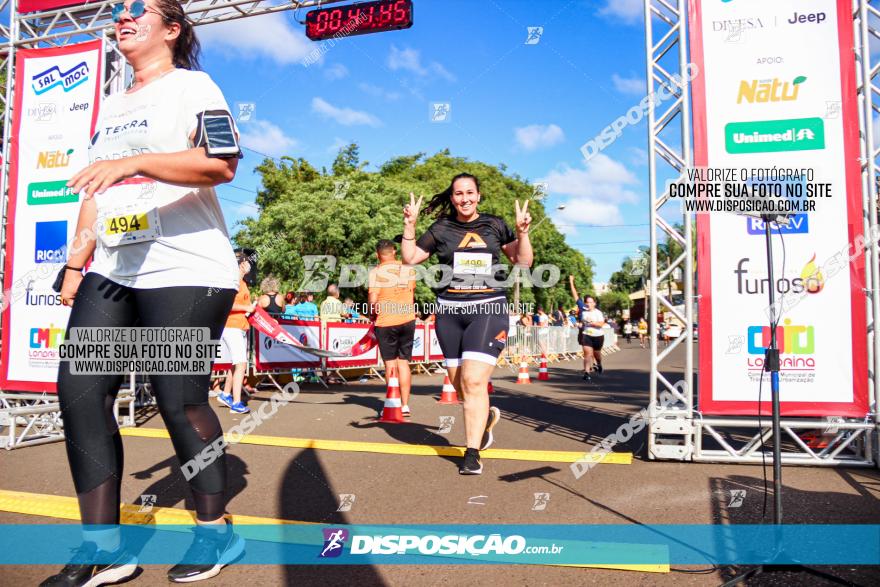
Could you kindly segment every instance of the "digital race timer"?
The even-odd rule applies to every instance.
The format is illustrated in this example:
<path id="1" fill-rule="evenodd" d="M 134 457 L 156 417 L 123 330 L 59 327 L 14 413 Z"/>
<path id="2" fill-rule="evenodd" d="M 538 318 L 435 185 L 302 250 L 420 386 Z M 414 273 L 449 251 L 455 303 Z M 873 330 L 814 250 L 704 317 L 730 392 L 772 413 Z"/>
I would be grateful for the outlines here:
<path id="1" fill-rule="evenodd" d="M 306 34 L 309 39 L 317 41 L 336 36 L 339 37 L 410 28 L 413 23 L 413 9 L 412 0 L 381 0 L 376 1 L 333 7 L 322 8 L 306 13 Z"/>

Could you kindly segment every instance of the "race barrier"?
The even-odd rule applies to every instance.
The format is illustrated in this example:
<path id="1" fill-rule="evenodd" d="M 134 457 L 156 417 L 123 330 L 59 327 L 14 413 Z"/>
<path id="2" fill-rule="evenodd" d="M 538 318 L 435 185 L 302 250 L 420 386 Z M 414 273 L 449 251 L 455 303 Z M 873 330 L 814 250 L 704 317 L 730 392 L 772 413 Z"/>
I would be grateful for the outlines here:
<path id="1" fill-rule="evenodd" d="M 346 383 L 353 372 L 385 381 L 384 366 L 377 347 L 360 356 L 339 358 L 319 358 L 294 347 L 280 343 L 251 328 L 248 339 L 247 376 L 257 378 L 256 386 L 266 385 L 283 390 L 275 376 L 302 373 L 314 373 L 313 380 L 327 388 L 327 380 L 331 373 Z M 22 393 L 0 390 L 0 448 L 9 449 L 63 440 L 63 431 L 59 404 L 53 390 L 42 393 Z M 577 338 L 577 328 L 551 326 L 543 327 L 515 325 L 508 333 L 507 346 L 497 364 L 508 365 L 515 374 L 521 361 L 538 364 L 543 353 L 548 364 L 573 359 L 583 353 Z M 367 321 L 343 322 L 323 322 L 315 320 L 298 320 L 275 316 L 281 326 L 295 339 L 306 345 L 327 350 L 339 350 L 348 348 L 366 333 L 370 325 Z M 124 380 L 114 407 L 114 414 L 121 427 L 134 427 L 136 410 L 155 404 L 147 376 L 130 373 Z M 417 321 L 411 365 L 416 373 L 434 374 L 445 373 L 443 366 L 444 359 L 433 322 Z M 213 378 L 223 377 L 233 364 L 222 349 L 220 356 L 212 368 Z M 606 344 L 603 355 L 618 350 L 616 334 L 606 326 Z"/>

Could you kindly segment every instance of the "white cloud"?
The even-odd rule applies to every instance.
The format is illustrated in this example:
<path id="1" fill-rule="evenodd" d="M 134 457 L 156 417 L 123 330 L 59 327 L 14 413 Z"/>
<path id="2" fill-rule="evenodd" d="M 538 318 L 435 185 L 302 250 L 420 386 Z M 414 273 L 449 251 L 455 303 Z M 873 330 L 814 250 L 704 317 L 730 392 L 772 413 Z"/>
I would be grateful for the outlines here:
<path id="1" fill-rule="evenodd" d="M 401 98 L 400 93 L 396 92 L 387 91 L 381 87 L 366 83 L 361 83 L 357 85 L 360 90 L 369 95 L 391 101 L 395 101 Z"/>
<path id="2" fill-rule="evenodd" d="M 326 118 L 331 119 L 344 126 L 364 125 L 373 126 L 379 126 L 382 124 L 380 120 L 371 114 L 361 111 L 354 110 L 349 108 L 340 108 L 331 104 L 319 97 L 314 97 L 311 104 L 313 112 Z"/>
<path id="3" fill-rule="evenodd" d="M 292 26 L 288 20 L 280 14 L 271 14 L 211 24 L 210 26 L 199 27 L 198 34 L 200 41 L 205 48 L 219 51 L 237 59 L 244 58 L 268 57 L 282 65 L 300 62 L 313 51 L 314 47 L 301 30 Z"/>
<path id="4" fill-rule="evenodd" d="M 439 76 L 445 79 L 450 82 L 455 82 L 457 78 L 451 73 L 447 70 L 441 64 L 436 62 L 432 62 L 429 67 L 430 71 L 434 74 Z"/>
<path id="5" fill-rule="evenodd" d="M 625 94 L 644 95 L 646 92 L 646 84 L 644 79 L 637 76 L 626 78 L 614 73 L 612 79 L 615 89 L 620 92 Z"/>
<path id="6" fill-rule="evenodd" d="M 399 49 L 393 44 L 388 59 L 388 67 L 393 71 L 401 69 L 410 71 L 419 75 L 427 75 L 427 70 L 421 65 L 420 58 L 420 51 L 413 49 Z"/>
<path id="7" fill-rule="evenodd" d="M 254 120 L 242 126 L 242 133 L 240 139 L 242 145 L 258 152 L 273 156 L 289 155 L 291 150 L 298 148 L 299 144 L 297 140 L 288 136 L 277 126 L 270 122 L 263 120 Z"/>
<path id="8" fill-rule="evenodd" d="M 339 137 L 335 137 L 333 143 L 327 148 L 327 152 L 336 155 L 341 148 L 348 146 L 352 142 L 345 139 Z"/>
<path id="9" fill-rule="evenodd" d="M 410 72 L 422 77 L 432 74 L 451 82 L 455 81 L 457 78 L 438 62 L 431 62 L 428 66 L 424 66 L 421 61 L 420 51 L 411 48 L 399 49 L 393 44 L 387 62 L 388 67 L 393 71 L 401 70 Z"/>
<path id="10" fill-rule="evenodd" d="M 564 140 L 564 134 L 561 128 L 555 124 L 545 125 L 536 124 L 514 129 L 516 141 L 519 146 L 527 151 L 532 151 L 541 148 L 548 148 L 560 143 Z"/>
<path id="11" fill-rule="evenodd" d="M 555 211 L 550 215 L 552 220 L 561 234 L 575 236 L 584 229 L 572 225 L 572 219 L 576 217 L 578 224 L 612 225 L 623 224 L 623 218 L 618 207 L 614 203 L 572 199 L 559 202 L 566 207 L 563 211 Z"/>
<path id="12" fill-rule="evenodd" d="M 340 63 L 336 63 L 324 69 L 324 75 L 326 79 L 333 81 L 345 78 L 349 75 L 349 71 L 347 67 Z"/>
<path id="13" fill-rule="evenodd" d="M 599 11 L 600 15 L 612 19 L 618 19 L 622 21 L 626 24 L 637 24 L 642 22 L 644 17 L 644 0 L 605 0 L 605 4 Z"/>
<path id="14" fill-rule="evenodd" d="M 636 147 L 630 147 L 629 151 L 631 154 L 630 160 L 633 165 L 642 166 L 647 165 L 648 161 L 648 152 L 642 148 Z"/>
<path id="15" fill-rule="evenodd" d="M 638 202 L 639 195 L 627 187 L 639 184 L 638 179 L 622 164 L 601 153 L 584 163 L 583 168 L 573 168 L 564 164 L 537 181 L 547 183 L 548 192 L 552 195 L 561 196 L 558 203 L 565 206 L 565 211 L 554 211 L 552 215 L 554 222 L 560 225 L 560 232 L 574 235 L 577 229 L 569 224 L 572 218 L 577 218 L 579 224 L 623 224 L 618 204 Z"/>

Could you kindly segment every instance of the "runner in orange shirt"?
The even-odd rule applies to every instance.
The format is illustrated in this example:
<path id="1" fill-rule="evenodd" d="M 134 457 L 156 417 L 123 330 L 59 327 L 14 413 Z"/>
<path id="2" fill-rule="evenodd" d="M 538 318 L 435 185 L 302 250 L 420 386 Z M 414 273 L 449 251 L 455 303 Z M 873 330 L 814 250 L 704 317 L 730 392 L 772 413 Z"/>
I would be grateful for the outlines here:
<path id="1" fill-rule="evenodd" d="M 411 387 L 411 374 L 409 364 L 412 356 L 415 327 L 414 297 L 415 283 L 415 272 L 411 267 L 402 265 L 397 259 L 395 244 L 389 240 L 380 240 L 375 250 L 380 264 L 371 270 L 369 277 L 369 303 L 376 317 L 376 333 L 382 358 L 389 373 L 396 367 L 400 385 L 403 417 L 411 417 L 411 411 L 408 405 Z"/>

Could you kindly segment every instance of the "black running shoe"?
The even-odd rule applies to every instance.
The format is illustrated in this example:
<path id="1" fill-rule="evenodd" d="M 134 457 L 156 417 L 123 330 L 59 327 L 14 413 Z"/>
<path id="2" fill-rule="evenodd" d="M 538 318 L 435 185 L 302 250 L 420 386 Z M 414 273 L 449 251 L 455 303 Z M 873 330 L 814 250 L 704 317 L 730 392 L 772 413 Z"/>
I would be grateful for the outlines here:
<path id="1" fill-rule="evenodd" d="M 494 439 L 492 432 L 492 430 L 500 419 L 500 410 L 496 407 L 493 406 L 489 408 L 489 413 L 486 426 L 482 438 L 480 448 L 479 450 L 485 450 L 493 443 Z"/>
<path id="2" fill-rule="evenodd" d="M 596 363 L 596 369 L 597 373 L 602 374 L 604 371 L 603 367 L 601 363 Z"/>
<path id="3" fill-rule="evenodd" d="M 50 577 L 41 583 L 39 587 L 94 587 L 119 582 L 132 576 L 137 570 L 137 559 L 122 547 L 113 553 L 100 553 L 101 560 L 109 560 L 113 562 L 97 564 L 83 564 L 82 561 L 95 560 L 99 551 L 93 542 L 84 542 L 75 552 L 71 563 L 66 565 L 59 573 Z"/>
<path id="4" fill-rule="evenodd" d="M 482 466 L 478 449 L 467 448 L 464 455 L 463 461 L 459 469 L 459 473 L 463 475 L 478 475 L 482 473 Z"/>
<path id="5" fill-rule="evenodd" d="M 591 381 L 591 377 L 589 373 L 586 371 L 584 371 L 582 377 L 583 380 L 588 382 Z"/>
<path id="6" fill-rule="evenodd" d="M 245 544 L 243 539 L 234 533 L 232 524 L 227 521 L 224 534 L 212 529 L 207 525 L 197 525 L 194 529 L 195 536 L 191 545 L 184 556 L 183 561 L 169 570 L 167 576 L 170 581 L 182 583 L 199 581 L 216 576 L 222 568 L 236 560 L 244 551 Z"/>

